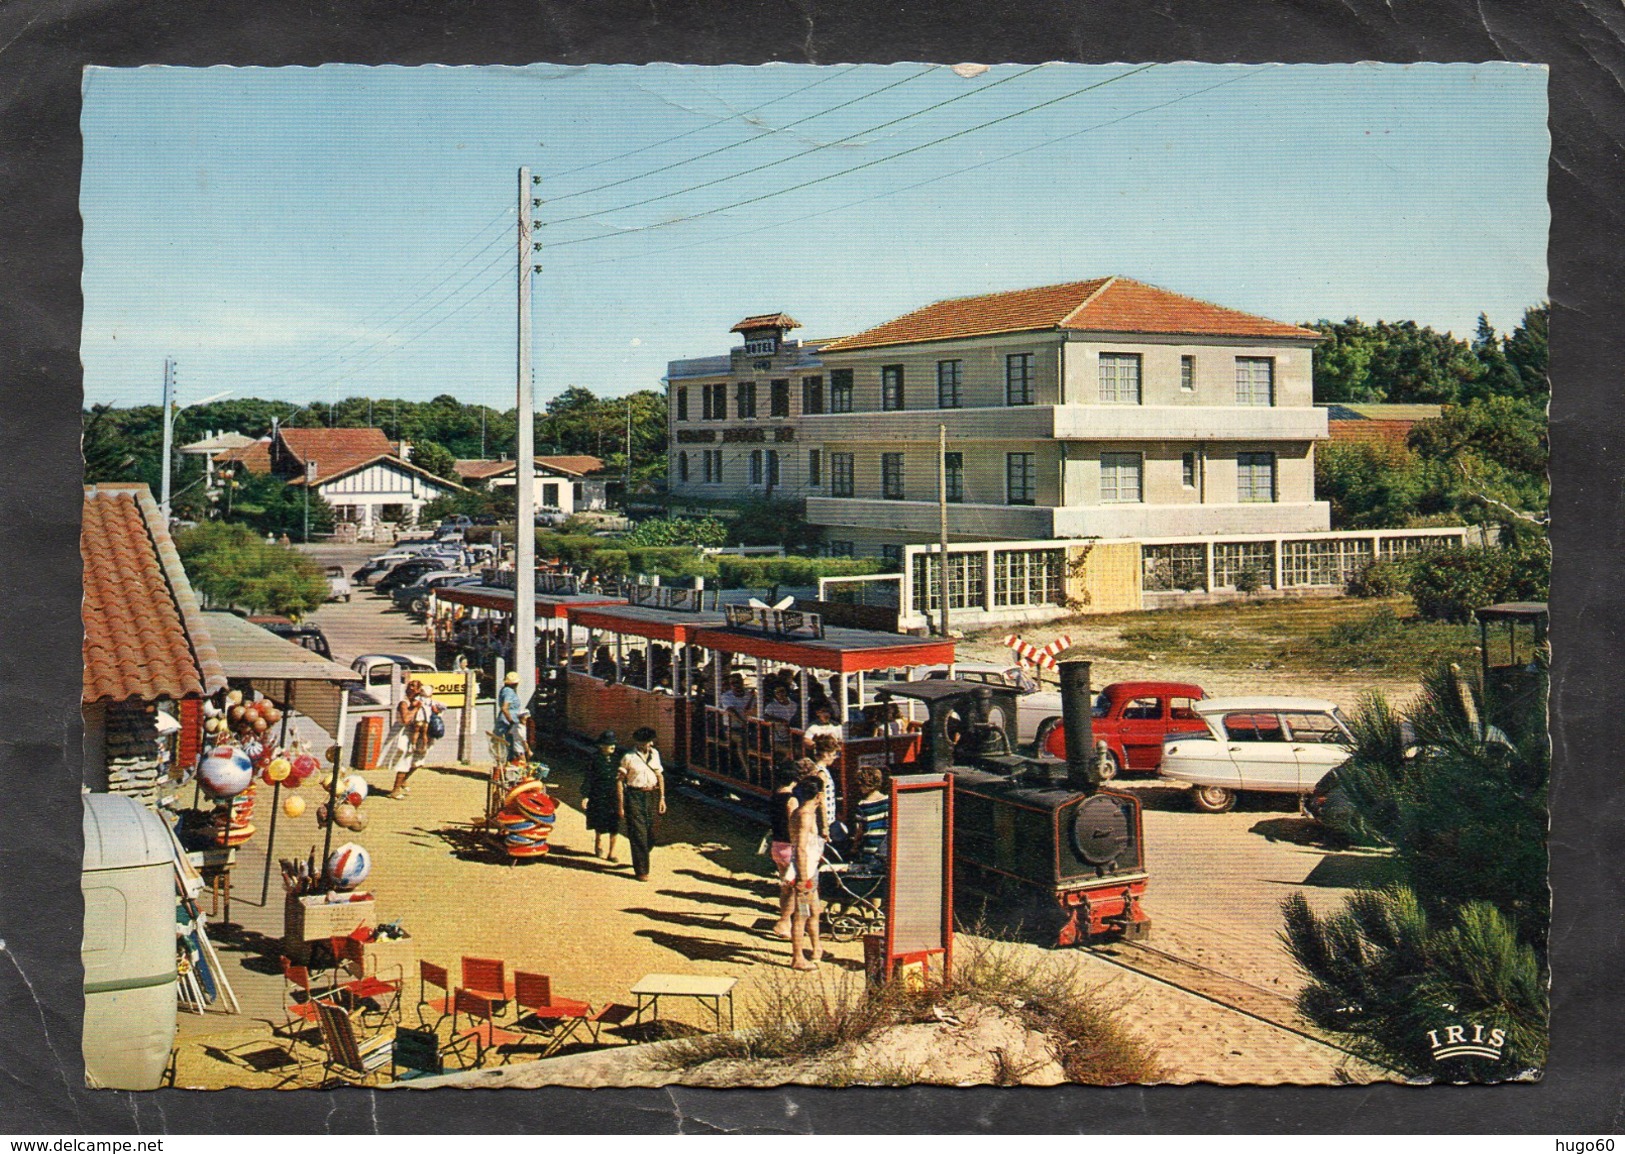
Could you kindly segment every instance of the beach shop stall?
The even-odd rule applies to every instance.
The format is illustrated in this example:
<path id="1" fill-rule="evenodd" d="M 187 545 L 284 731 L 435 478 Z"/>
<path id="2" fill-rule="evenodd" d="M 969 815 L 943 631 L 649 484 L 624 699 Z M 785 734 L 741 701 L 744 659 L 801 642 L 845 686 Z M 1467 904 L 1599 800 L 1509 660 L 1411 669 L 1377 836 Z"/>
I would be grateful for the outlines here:
<path id="1" fill-rule="evenodd" d="M 844 820 L 855 803 L 854 776 L 862 764 L 889 771 L 918 759 L 921 739 L 917 724 L 904 717 L 889 722 L 876 696 L 888 683 L 910 678 L 915 667 L 953 664 L 956 646 L 949 640 L 826 625 L 819 614 L 797 610 L 734 605 L 726 607 L 724 622 L 695 631 L 692 642 L 702 656 L 704 701 L 695 709 L 685 764 L 695 775 L 743 794 L 765 797 L 772 791 L 775 766 L 784 758 L 802 756 L 807 747 L 804 735 L 819 702 L 827 702 L 842 730 L 841 756 L 832 768 Z M 755 698 L 751 710 L 729 709 L 729 678 L 739 672 Z M 763 687 L 770 681 L 786 686 L 794 712 L 781 706 L 775 716 Z"/>
<path id="2" fill-rule="evenodd" d="M 636 729 L 645 726 L 656 730 L 658 746 L 673 764 L 683 765 L 688 757 L 691 705 L 705 677 L 693 639 L 700 630 L 726 623 L 723 613 L 703 610 L 701 590 L 659 586 L 628 586 L 626 604 L 572 607 L 567 616 L 579 634 L 584 631 L 587 642 L 573 653 L 567 667 L 565 697 L 567 722 L 569 730 L 589 740 L 604 729 L 614 729 L 624 742 Z"/>

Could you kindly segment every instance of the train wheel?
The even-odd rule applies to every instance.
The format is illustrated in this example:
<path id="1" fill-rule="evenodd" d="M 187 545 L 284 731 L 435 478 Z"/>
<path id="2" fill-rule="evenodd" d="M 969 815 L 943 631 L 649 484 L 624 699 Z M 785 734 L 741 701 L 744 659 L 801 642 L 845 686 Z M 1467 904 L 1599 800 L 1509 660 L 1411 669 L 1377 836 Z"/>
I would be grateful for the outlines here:
<path id="1" fill-rule="evenodd" d="M 1235 791 L 1220 787 L 1199 786 L 1191 788 L 1192 803 L 1201 811 L 1211 813 L 1224 813 L 1234 808 L 1237 799 Z"/>

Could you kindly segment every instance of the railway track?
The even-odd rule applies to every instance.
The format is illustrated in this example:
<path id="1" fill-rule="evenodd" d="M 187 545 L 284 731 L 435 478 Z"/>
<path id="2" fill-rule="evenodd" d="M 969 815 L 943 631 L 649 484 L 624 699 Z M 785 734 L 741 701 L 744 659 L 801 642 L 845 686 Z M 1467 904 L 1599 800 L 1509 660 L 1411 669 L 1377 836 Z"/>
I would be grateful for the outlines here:
<path id="1" fill-rule="evenodd" d="M 1120 941 L 1089 947 L 1088 952 L 1101 960 L 1204 999 L 1298 1036 L 1356 1058 L 1361 1057 L 1329 1035 L 1303 1020 L 1292 999 L 1249 982 L 1141 943 Z"/>

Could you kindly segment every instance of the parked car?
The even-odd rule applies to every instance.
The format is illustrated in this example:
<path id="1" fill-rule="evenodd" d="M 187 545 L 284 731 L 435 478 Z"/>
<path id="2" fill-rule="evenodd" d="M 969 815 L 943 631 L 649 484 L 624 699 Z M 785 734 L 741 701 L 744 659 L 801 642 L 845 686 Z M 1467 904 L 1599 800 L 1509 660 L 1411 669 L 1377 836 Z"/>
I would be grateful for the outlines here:
<path id="1" fill-rule="evenodd" d="M 1040 728 L 1051 719 L 1060 719 L 1061 701 L 1059 692 L 1044 690 L 1030 673 L 1019 665 L 972 661 L 961 661 L 952 666 L 953 676 L 961 680 L 1014 688 L 1018 691 L 1017 708 L 1018 739 L 1023 742 L 1034 742 Z M 949 666 L 937 665 L 916 668 L 915 679 L 946 679 L 949 675 Z"/>
<path id="2" fill-rule="evenodd" d="M 395 606 L 404 609 L 414 609 L 414 603 L 421 599 L 426 599 L 430 591 L 444 585 L 455 584 L 478 579 L 460 570 L 441 569 L 430 571 L 414 582 L 396 587 L 391 594 Z"/>
<path id="3" fill-rule="evenodd" d="M 534 523 L 538 526 L 556 526 L 561 524 L 567 519 L 567 515 L 558 506 L 544 505 L 537 507 L 534 518 Z"/>
<path id="4" fill-rule="evenodd" d="M 329 590 L 327 600 L 349 602 L 353 594 L 353 588 L 350 579 L 346 576 L 342 567 L 335 565 L 326 567 L 326 572 Z"/>
<path id="5" fill-rule="evenodd" d="M 1207 733 L 1170 737 L 1163 750 L 1160 774 L 1164 779 L 1190 784 L 1193 803 L 1203 812 L 1222 813 L 1232 809 L 1240 792 L 1290 793 L 1301 797 L 1312 793 L 1327 773 L 1349 759 L 1353 738 L 1335 703 L 1313 698 L 1256 696 L 1206 699 L 1195 704 L 1195 711 L 1206 725 Z"/>
<path id="6" fill-rule="evenodd" d="M 463 514 L 451 514 L 442 519 L 436 531 L 436 536 L 444 531 L 465 529 L 474 523 L 472 518 Z"/>
<path id="7" fill-rule="evenodd" d="M 352 582 L 364 585 L 370 584 L 389 571 L 395 565 L 418 555 L 414 553 L 392 550 L 385 553 L 373 556 L 351 574 Z"/>
<path id="8" fill-rule="evenodd" d="M 271 615 L 248 616 L 247 620 L 328 660 L 332 659 L 331 649 L 323 631 L 315 625 L 296 623 L 286 617 Z"/>
<path id="9" fill-rule="evenodd" d="M 1101 764 L 1102 777 L 1109 780 L 1124 770 L 1154 771 L 1161 767 L 1166 740 L 1175 735 L 1208 733 L 1207 726 L 1197 711 L 1197 704 L 1206 698 L 1205 691 L 1196 684 L 1155 681 L 1131 681 L 1109 684 L 1096 697 L 1091 709 L 1093 738 L 1097 747 L 1104 741 L 1109 755 Z M 1044 728 L 1037 742 L 1041 750 L 1065 758 L 1065 726 L 1059 719 Z"/>
<path id="10" fill-rule="evenodd" d="M 447 566 L 445 560 L 439 557 L 421 557 L 401 562 L 395 566 L 375 584 L 375 591 L 380 594 L 392 594 L 396 588 L 414 583 L 429 573 L 445 570 Z"/>
<path id="11" fill-rule="evenodd" d="M 362 687 L 351 691 L 352 704 L 388 703 L 394 670 L 399 667 L 403 687 L 414 672 L 435 672 L 435 666 L 432 661 L 417 656 L 381 653 L 372 653 L 359 656 L 352 661 L 350 668 L 362 677 Z"/>
<path id="12" fill-rule="evenodd" d="M 498 517 L 494 514 L 480 514 L 472 517 L 471 522 L 473 526 L 495 526 L 500 523 Z"/>

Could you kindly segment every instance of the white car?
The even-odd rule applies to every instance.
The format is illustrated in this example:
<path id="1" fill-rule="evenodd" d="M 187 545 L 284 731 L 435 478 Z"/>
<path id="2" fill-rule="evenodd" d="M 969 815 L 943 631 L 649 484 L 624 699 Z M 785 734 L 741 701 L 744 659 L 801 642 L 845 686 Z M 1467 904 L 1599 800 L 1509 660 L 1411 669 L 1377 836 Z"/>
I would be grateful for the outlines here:
<path id="1" fill-rule="evenodd" d="M 1194 703 L 1194 710 L 1208 727 L 1208 734 L 1170 734 L 1165 741 L 1159 773 L 1163 779 L 1190 784 L 1193 803 L 1203 812 L 1220 813 L 1233 809 L 1239 792 L 1293 793 L 1301 797 L 1310 793 L 1327 772 L 1349 760 L 1353 738 L 1335 703 L 1319 699 L 1278 696 L 1251 696 L 1205 699 Z"/>
<path id="2" fill-rule="evenodd" d="M 1018 665 L 1006 665 L 988 662 L 962 661 L 951 666 L 955 679 L 1017 689 L 1018 739 L 1023 742 L 1033 742 L 1041 725 L 1050 718 L 1059 718 L 1062 713 L 1060 692 L 1042 689 L 1030 673 Z M 945 679 L 949 677 L 949 666 L 936 665 L 917 667 L 912 674 L 913 679 Z"/>
<path id="3" fill-rule="evenodd" d="M 402 686 L 417 672 L 436 672 L 434 662 L 420 656 L 380 653 L 372 653 L 359 656 L 352 661 L 350 668 L 362 676 L 363 686 L 351 690 L 351 704 L 367 704 L 388 703 L 391 695 L 394 671 L 399 668 Z"/>

